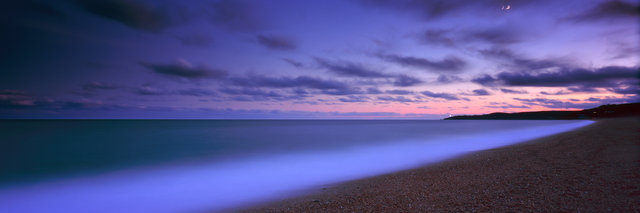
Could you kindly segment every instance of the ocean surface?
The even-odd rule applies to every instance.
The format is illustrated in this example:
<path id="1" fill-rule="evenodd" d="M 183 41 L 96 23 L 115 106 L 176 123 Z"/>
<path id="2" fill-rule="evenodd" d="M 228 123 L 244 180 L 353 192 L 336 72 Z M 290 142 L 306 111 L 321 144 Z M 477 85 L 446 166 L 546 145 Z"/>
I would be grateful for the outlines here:
<path id="1" fill-rule="evenodd" d="M 417 167 L 476 151 L 508 145 L 589 125 L 593 121 L 497 121 L 465 120 L 430 121 L 404 120 L 400 121 L 380 120 L 0 120 L 0 212 L 165 212 L 220 211 L 298 194 L 325 185 Z"/>

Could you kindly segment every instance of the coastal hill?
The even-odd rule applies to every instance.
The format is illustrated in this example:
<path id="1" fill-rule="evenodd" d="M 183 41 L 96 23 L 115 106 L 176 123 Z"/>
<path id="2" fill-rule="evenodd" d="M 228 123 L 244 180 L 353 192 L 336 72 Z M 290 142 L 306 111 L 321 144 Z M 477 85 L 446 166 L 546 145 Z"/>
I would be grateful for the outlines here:
<path id="1" fill-rule="evenodd" d="M 495 113 L 480 115 L 469 115 L 455 116 L 444 119 L 447 120 L 566 120 L 589 119 L 595 119 L 632 116 L 640 116 L 640 103 L 630 103 L 626 104 L 621 104 L 603 105 L 595 108 L 576 111 L 540 111 L 530 112 L 508 113 Z"/>

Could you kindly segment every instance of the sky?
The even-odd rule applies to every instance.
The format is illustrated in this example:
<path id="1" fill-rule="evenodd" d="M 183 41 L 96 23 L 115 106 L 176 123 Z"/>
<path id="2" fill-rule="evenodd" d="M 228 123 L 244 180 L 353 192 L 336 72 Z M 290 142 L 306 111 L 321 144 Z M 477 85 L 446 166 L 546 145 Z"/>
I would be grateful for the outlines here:
<path id="1" fill-rule="evenodd" d="M 408 0 L 268 0 L 201 0 L 181 1 L 159 0 L 28 0 L 2 3 L 0 10 L 0 118 L 112 118 L 203 119 L 440 119 L 451 115 L 550 110 L 574 110 L 596 107 L 600 105 L 638 102 L 640 89 L 640 1 L 568 0 L 434 0 L 430 1 Z"/>

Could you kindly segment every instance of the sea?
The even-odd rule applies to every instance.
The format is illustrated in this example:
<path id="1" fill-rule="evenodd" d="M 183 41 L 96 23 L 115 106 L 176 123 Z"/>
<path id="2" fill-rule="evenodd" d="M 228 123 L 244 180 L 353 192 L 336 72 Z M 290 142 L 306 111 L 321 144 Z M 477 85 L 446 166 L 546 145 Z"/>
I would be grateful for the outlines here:
<path id="1" fill-rule="evenodd" d="M 593 122 L 584 120 L 338 120 L 0 120 L 0 212 L 178 212 L 227 211 L 260 203 L 294 196 L 338 183 L 422 166 L 478 151 L 514 144 L 586 126 Z"/>

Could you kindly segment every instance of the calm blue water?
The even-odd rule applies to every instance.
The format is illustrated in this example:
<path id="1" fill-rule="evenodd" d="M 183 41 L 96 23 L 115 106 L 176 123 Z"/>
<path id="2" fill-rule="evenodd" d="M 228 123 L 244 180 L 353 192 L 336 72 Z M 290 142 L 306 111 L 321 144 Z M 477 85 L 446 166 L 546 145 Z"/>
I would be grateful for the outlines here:
<path id="1" fill-rule="evenodd" d="M 69 212 L 175 212 L 224 209 L 292 195 L 302 190 L 321 185 L 386 173 L 434 162 L 470 152 L 507 145 L 588 125 L 591 121 L 371 121 L 297 120 L 277 121 L 261 120 L 255 121 L 195 120 L 0 120 L 0 212 L 50 212 L 51 208 Z"/>

